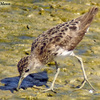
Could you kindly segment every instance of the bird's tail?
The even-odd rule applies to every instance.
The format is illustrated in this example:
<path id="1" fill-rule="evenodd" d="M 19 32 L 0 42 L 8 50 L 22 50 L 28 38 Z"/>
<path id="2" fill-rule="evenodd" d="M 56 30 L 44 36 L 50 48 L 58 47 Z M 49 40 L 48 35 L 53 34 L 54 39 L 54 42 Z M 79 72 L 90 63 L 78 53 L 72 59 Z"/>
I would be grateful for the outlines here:
<path id="1" fill-rule="evenodd" d="M 81 16 L 76 19 L 77 20 L 81 21 L 80 22 L 80 28 L 85 27 L 88 23 L 88 27 L 90 25 L 93 19 L 98 11 L 98 8 L 96 7 L 92 7 L 88 12 Z"/>

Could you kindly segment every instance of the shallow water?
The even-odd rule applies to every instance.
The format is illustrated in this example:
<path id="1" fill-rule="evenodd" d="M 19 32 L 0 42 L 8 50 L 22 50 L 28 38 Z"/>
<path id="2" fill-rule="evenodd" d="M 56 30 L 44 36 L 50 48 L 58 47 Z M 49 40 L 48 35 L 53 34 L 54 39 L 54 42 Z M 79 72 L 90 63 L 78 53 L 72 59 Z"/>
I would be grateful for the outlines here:
<path id="1" fill-rule="evenodd" d="M 29 1 L 23 0 L 13 0 L 13 2 L 9 1 L 10 2 L 4 1 L 4 3 L 10 3 L 10 5 L 0 5 L 0 79 L 2 80 L 0 84 L 0 99 L 3 100 L 27 100 L 25 99 L 32 100 L 45 100 L 50 99 L 55 100 L 64 100 L 68 99 L 72 100 L 99 100 L 100 98 L 100 44 L 100 11 L 99 11 L 91 25 L 89 31 L 79 45 L 75 48 L 75 53 L 82 57 L 84 62 L 86 72 L 89 79 L 92 84 L 96 89 L 98 91 L 91 93 L 91 89 L 88 84 L 85 85 L 83 89 L 75 91 L 73 87 L 76 86 L 80 85 L 83 79 L 83 76 L 81 71 L 79 62 L 75 58 L 69 57 L 65 59 L 57 61 L 59 62 L 59 66 L 61 69 L 61 71 L 56 81 L 55 85 L 55 89 L 56 93 L 51 92 L 51 91 L 44 93 L 40 92 L 40 90 L 32 87 L 32 83 L 24 84 L 24 82 L 30 80 L 29 82 L 31 81 L 30 77 L 25 80 L 22 85 L 23 89 L 21 87 L 20 91 L 16 92 L 15 90 L 12 93 L 11 88 L 15 89 L 18 81 L 18 77 L 19 75 L 17 69 L 17 64 L 19 60 L 23 57 L 28 55 L 30 52 L 31 45 L 33 41 L 37 36 L 45 31 L 50 28 L 60 23 L 71 20 L 71 19 L 75 18 L 88 11 L 88 9 L 92 7 L 93 6 L 97 6 L 100 10 L 100 1 L 98 0 L 93 1 L 89 0 L 56 0 L 27 0 Z M 49 73 L 44 75 L 46 76 L 42 78 L 48 79 L 48 82 L 46 83 L 41 84 L 41 85 L 45 84 L 44 85 L 39 87 L 44 88 L 49 87 L 53 79 L 56 69 L 52 61 L 47 67 L 40 70 L 42 72 L 44 69 Z M 39 85 L 41 81 L 37 81 Z M 38 74 L 37 77 L 39 78 Z"/>

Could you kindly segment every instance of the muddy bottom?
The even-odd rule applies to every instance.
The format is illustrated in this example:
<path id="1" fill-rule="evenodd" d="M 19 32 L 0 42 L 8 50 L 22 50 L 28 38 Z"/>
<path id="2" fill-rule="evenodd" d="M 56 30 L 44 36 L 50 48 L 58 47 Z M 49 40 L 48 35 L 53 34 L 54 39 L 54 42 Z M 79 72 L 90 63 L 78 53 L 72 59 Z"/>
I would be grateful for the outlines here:
<path id="1" fill-rule="evenodd" d="M 33 73 L 27 77 L 26 77 L 22 83 L 19 91 L 15 91 L 18 83 L 19 78 L 19 74 L 17 70 L 17 64 L 20 59 L 30 54 L 31 49 L 31 45 L 34 39 L 45 31 L 54 26 L 61 23 L 74 19 L 88 11 L 90 7 L 96 6 L 100 9 L 100 4 L 99 0 L 92 1 L 86 0 L 52 0 L 27 0 L 29 1 L 23 0 L 24 1 L 16 0 L 18 1 L 15 0 L 11 1 L 4 1 L 0 2 L 0 100 L 52 100 L 68 100 L 66 99 L 73 100 L 99 100 L 100 98 L 100 26 L 100 11 L 98 13 L 92 23 L 90 27 L 89 31 L 81 42 L 76 48 L 74 52 L 81 57 L 82 57 L 87 75 L 89 80 L 93 86 L 94 86 L 97 91 L 92 91 L 92 90 L 88 83 L 86 83 L 84 87 L 79 90 L 75 90 L 77 89 L 76 87 L 80 85 L 82 82 L 84 78 L 81 70 L 80 65 L 76 58 L 72 57 L 68 57 L 68 58 L 62 60 L 58 60 L 59 66 L 61 69 L 57 79 L 55 83 L 55 89 L 54 87 L 55 92 L 49 91 L 44 93 L 43 90 L 49 88 L 53 80 L 54 76 L 56 72 L 56 68 L 54 64 L 54 62 L 49 63 L 46 68 L 42 68 L 37 72 Z"/>

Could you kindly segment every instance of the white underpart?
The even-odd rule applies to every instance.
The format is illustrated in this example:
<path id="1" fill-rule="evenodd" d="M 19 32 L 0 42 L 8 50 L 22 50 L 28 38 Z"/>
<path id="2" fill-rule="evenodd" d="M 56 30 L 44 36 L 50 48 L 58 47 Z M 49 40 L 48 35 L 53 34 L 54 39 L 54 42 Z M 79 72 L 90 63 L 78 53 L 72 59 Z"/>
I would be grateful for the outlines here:
<path id="1" fill-rule="evenodd" d="M 69 51 L 62 48 L 61 48 L 56 52 L 58 53 L 56 57 L 55 56 L 55 61 L 58 61 L 63 59 L 69 56 L 73 56 L 73 51 Z"/>
<path id="2" fill-rule="evenodd" d="M 89 28 L 88 26 L 86 33 L 85 34 L 88 32 L 89 32 Z"/>
<path id="3" fill-rule="evenodd" d="M 87 32 L 89 32 L 89 26 L 87 29 Z"/>
<path id="4" fill-rule="evenodd" d="M 58 53 L 57 56 L 70 56 L 73 52 L 74 51 L 69 51 L 62 48 L 61 48 L 56 52 Z"/>

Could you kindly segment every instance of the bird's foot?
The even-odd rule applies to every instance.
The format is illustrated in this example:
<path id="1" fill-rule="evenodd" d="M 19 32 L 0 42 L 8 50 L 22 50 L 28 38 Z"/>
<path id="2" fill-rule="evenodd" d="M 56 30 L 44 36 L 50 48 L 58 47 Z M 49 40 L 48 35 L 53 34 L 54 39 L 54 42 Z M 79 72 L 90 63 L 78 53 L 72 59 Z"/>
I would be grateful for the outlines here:
<path id="1" fill-rule="evenodd" d="M 39 92 L 44 92 L 51 91 L 55 93 L 56 93 L 51 85 L 50 89 L 49 87 L 48 89 L 41 87 L 34 86 L 33 88 L 38 89 L 41 91 Z"/>
<path id="2" fill-rule="evenodd" d="M 41 90 L 45 90 L 44 89 L 43 87 L 39 87 L 35 85 L 34 84 L 33 88 Z"/>
<path id="3" fill-rule="evenodd" d="M 14 89 L 17 91 L 19 91 L 19 88 Z"/>
<path id="4" fill-rule="evenodd" d="M 56 91 L 52 88 L 54 87 L 49 87 L 51 88 L 45 89 L 41 92 L 53 91 L 52 92 L 56 93 Z"/>
<path id="5" fill-rule="evenodd" d="M 77 90 L 82 89 L 87 81 L 88 85 L 89 84 L 92 89 L 92 90 L 96 91 L 96 90 L 88 80 L 89 79 L 84 79 L 81 84 L 80 86 L 76 86 L 77 89 L 74 90 Z"/>
<path id="6" fill-rule="evenodd" d="M 81 85 L 76 86 L 77 89 L 82 89 L 84 86 L 86 82 L 86 80 L 83 80 L 81 84 Z"/>

